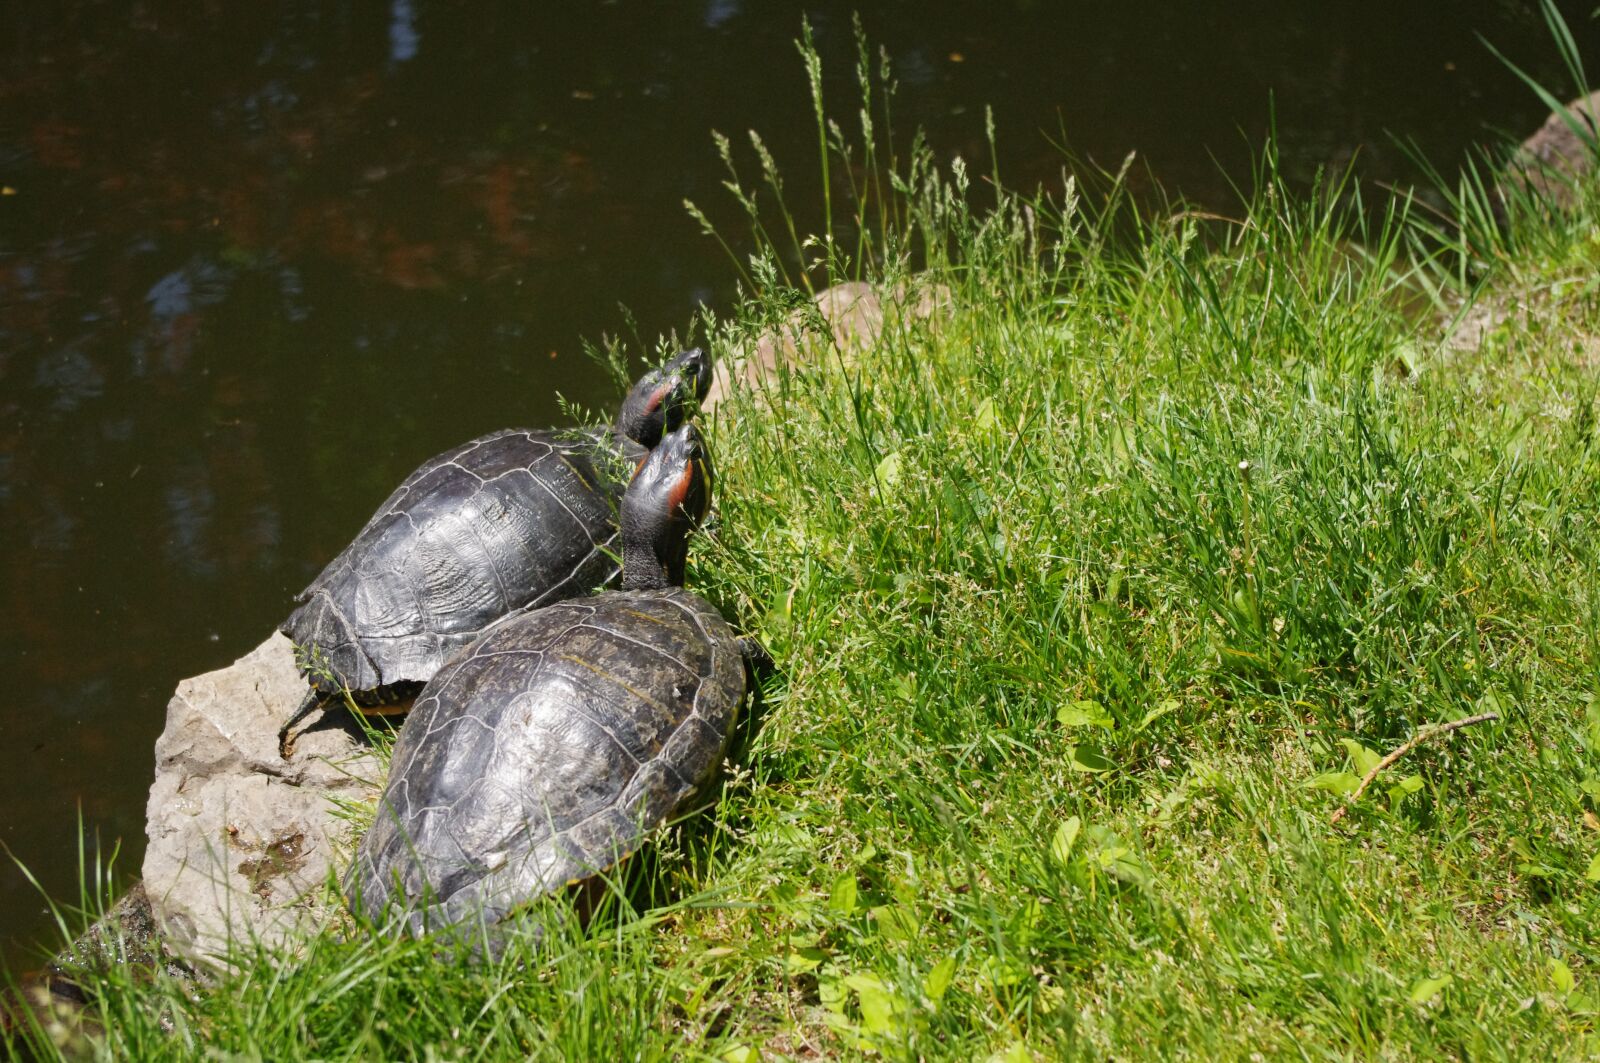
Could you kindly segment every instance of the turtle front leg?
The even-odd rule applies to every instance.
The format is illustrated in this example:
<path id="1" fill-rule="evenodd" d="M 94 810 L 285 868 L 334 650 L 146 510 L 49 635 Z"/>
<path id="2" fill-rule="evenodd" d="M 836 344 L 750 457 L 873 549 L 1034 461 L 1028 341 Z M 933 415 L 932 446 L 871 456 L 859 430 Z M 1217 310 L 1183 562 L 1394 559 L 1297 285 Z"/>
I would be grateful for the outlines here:
<path id="1" fill-rule="evenodd" d="M 748 677 L 752 685 L 758 687 L 763 685 L 777 673 L 775 661 L 761 643 L 753 637 L 742 637 L 738 639 L 738 648 L 744 661 Z"/>
<path id="2" fill-rule="evenodd" d="M 740 637 L 737 642 L 745 666 L 746 702 L 741 708 L 730 741 L 727 755 L 735 763 L 743 762 L 756 733 L 760 729 L 768 708 L 765 689 L 779 673 L 774 659 L 757 639 L 750 637 Z"/>
<path id="3" fill-rule="evenodd" d="M 295 711 L 283 725 L 278 733 L 280 757 L 286 761 L 293 755 L 294 741 L 291 732 L 295 725 L 299 723 L 320 707 L 324 699 L 325 695 L 313 687 L 307 694 Z"/>

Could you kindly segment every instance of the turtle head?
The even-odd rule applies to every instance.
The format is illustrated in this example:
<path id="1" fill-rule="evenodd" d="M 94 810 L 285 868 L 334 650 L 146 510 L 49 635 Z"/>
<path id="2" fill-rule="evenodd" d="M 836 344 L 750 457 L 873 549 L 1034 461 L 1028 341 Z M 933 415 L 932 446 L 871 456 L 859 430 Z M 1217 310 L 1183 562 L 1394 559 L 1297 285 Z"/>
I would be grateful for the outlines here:
<path id="1" fill-rule="evenodd" d="M 713 473 L 707 448 L 696 426 L 688 423 L 667 434 L 640 464 L 622 499 L 620 518 L 623 553 L 623 589 L 655 589 L 682 584 L 689 532 L 703 521 L 710 504 Z"/>
<path id="2" fill-rule="evenodd" d="M 646 448 L 653 448 L 665 434 L 674 430 L 684 422 L 693 403 L 705 397 L 711 383 L 711 360 L 701 348 L 694 348 L 680 353 L 663 365 L 643 375 L 631 388 L 622 405 L 617 424 L 619 434 Z"/>

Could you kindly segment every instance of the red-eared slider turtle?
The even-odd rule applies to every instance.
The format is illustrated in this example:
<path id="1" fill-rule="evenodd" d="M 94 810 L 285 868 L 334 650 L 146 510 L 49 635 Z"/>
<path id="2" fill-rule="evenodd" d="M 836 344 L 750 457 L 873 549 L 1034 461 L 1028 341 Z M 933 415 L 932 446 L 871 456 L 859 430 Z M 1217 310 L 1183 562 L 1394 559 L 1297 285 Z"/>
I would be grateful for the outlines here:
<path id="1" fill-rule="evenodd" d="M 515 612 L 587 593 L 615 578 L 616 508 L 626 477 L 670 428 L 676 428 L 710 383 L 710 360 L 698 349 L 684 352 L 639 380 L 626 396 L 616 424 L 609 432 L 573 433 L 512 429 L 486 435 L 426 461 L 387 499 L 349 546 L 297 597 L 301 603 L 280 628 L 302 650 L 302 664 L 314 689 L 279 734 L 283 754 L 288 755 L 290 728 L 314 709 L 322 696 L 349 688 L 358 704 L 380 705 L 402 699 L 433 676 L 442 664 L 496 620 Z"/>
<path id="2" fill-rule="evenodd" d="M 438 672 L 419 697 L 393 749 L 391 772 L 373 826 L 362 841 L 346 887 L 353 908 L 379 920 L 388 911 L 416 933 L 449 926 L 494 924 L 530 900 L 592 877 L 635 850 L 650 830 L 686 810 L 698 790 L 712 780 L 724 756 L 747 685 L 744 659 L 755 645 L 737 638 L 714 606 L 680 586 L 683 549 L 697 502 L 709 495 L 709 475 L 697 430 L 691 424 L 668 436 L 641 466 L 622 501 L 623 589 L 546 606 L 498 624 Z"/>

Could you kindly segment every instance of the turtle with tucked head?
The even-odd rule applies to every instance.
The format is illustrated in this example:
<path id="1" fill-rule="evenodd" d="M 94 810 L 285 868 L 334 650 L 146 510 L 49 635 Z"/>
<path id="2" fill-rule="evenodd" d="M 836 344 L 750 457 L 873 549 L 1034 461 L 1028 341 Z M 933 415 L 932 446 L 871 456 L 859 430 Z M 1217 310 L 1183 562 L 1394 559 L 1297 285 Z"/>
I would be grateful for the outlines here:
<path id="1" fill-rule="evenodd" d="M 351 907 L 377 920 L 388 914 L 415 933 L 450 927 L 491 928 L 529 901 L 589 879 L 635 851 L 653 829 L 687 812 L 718 772 L 748 689 L 747 665 L 763 658 L 755 642 L 738 638 L 715 607 L 682 586 L 686 539 L 710 496 L 711 470 L 698 431 L 690 424 L 667 436 L 641 465 L 621 504 L 623 588 L 530 611 L 499 624 L 439 671 L 424 689 L 394 747 L 390 774 L 373 826 L 362 840 L 346 886 Z"/>
<path id="2" fill-rule="evenodd" d="M 502 617 L 589 592 L 616 579 L 616 515 L 623 484 L 614 477 L 637 466 L 665 434 L 681 425 L 710 384 L 710 358 L 694 348 L 644 375 L 630 390 L 611 429 L 584 433 L 514 429 L 484 435 L 422 463 L 385 502 L 354 539 L 303 592 L 281 629 L 299 648 L 311 692 L 280 730 L 280 753 L 290 756 L 292 728 L 328 696 L 348 690 L 357 704 L 377 713 L 414 693 L 456 652 Z M 705 510 L 686 514 L 697 522 Z"/>

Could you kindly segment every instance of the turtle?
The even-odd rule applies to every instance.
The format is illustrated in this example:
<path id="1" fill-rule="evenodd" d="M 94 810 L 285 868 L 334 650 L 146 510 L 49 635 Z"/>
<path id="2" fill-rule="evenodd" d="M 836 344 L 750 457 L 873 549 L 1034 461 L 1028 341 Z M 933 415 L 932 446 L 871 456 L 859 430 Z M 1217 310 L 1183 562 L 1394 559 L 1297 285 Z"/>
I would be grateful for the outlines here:
<path id="1" fill-rule="evenodd" d="M 355 538 L 296 599 L 300 603 L 279 628 L 299 648 L 300 664 L 312 689 L 280 730 L 280 752 L 287 760 L 292 748 L 290 731 L 329 695 L 347 690 L 366 712 L 401 702 L 421 687 L 450 656 L 503 616 L 589 592 L 614 580 L 620 570 L 614 554 L 616 509 L 626 476 L 670 428 L 676 428 L 710 384 L 710 362 L 702 350 L 692 348 L 644 375 L 628 392 L 614 427 L 584 432 L 508 429 L 482 436 L 425 461 L 386 500 Z"/>
<path id="2" fill-rule="evenodd" d="M 698 432 L 691 423 L 670 434 L 642 465 L 622 500 L 623 588 L 565 601 L 512 617 L 488 631 L 438 672 L 421 693 L 392 750 L 391 769 L 373 825 L 361 840 L 344 888 L 352 910 L 380 924 L 414 933 L 486 929 L 491 950 L 498 950 L 496 925 L 536 898 L 591 880 L 636 850 L 654 828 L 687 812 L 719 771 L 752 680 L 766 656 L 754 640 L 738 638 L 715 606 L 681 586 L 686 538 L 699 500 L 709 496 L 710 472 Z"/>

